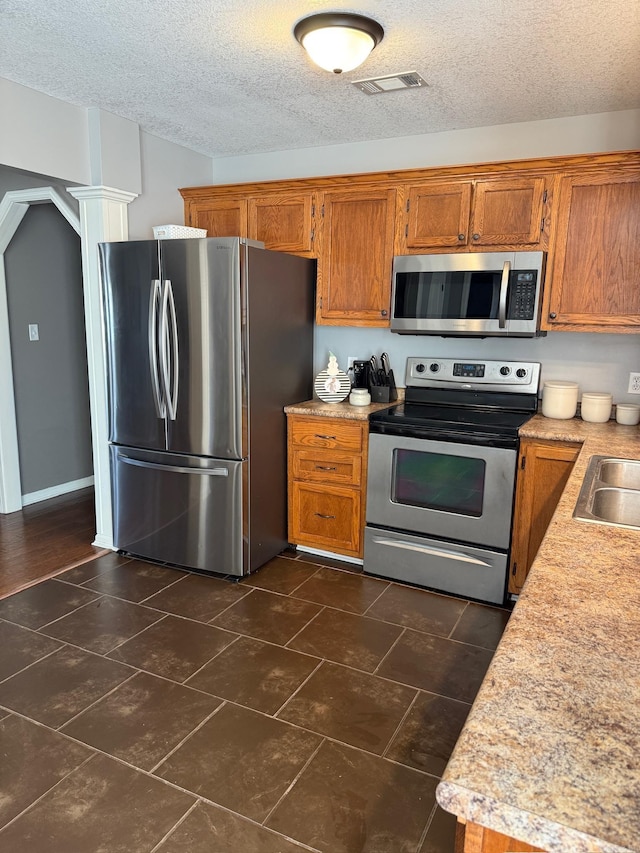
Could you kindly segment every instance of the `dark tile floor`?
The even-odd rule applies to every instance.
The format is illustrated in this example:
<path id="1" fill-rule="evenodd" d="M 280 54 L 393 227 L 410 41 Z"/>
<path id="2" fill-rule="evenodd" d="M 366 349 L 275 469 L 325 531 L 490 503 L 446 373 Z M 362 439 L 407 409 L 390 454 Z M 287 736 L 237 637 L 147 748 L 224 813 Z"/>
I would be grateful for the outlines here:
<path id="1" fill-rule="evenodd" d="M 0 853 L 293 853 L 304 850 L 349 853 L 453 853 L 455 820 L 436 806 L 435 789 L 508 618 L 507 611 L 366 577 L 349 565 L 289 551 L 240 583 L 199 576 L 108 554 L 0 601 Z"/>

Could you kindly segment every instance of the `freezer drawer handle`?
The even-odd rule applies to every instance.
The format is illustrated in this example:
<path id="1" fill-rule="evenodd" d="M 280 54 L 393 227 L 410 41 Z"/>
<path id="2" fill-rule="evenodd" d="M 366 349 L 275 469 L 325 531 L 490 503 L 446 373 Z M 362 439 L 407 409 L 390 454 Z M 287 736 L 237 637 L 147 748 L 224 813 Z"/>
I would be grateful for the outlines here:
<path id="1" fill-rule="evenodd" d="M 318 517 L 325 519 L 334 519 L 337 517 L 334 515 L 325 514 L 317 513 L 317 512 L 314 514 Z"/>
<path id="2" fill-rule="evenodd" d="M 191 474 L 195 473 L 210 476 L 221 476 L 226 477 L 230 474 L 227 468 L 214 468 L 210 469 L 202 468 L 193 468 L 182 466 L 176 466 L 133 459 L 122 453 L 119 453 L 117 458 L 127 464 L 144 468 L 148 468 L 177 473 L 184 473 Z"/>
<path id="3" fill-rule="evenodd" d="M 461 552 L 435 548 L 406 541 L 374 537 L 373 543 L 401 549 L 415 551 L 426 555 L 440 557 L 487 567 L 491 567 L 491 564 L 484 561 Z"/>
<path id="4" fill-rule="evenodd" d="M 158 311 L 161 298 L 161 285 L 160 281 L 156 279 L 151 282 L 148 338 L 150 364 L 150 371 L 153 394 L 156 411 L 158 418 L 164 419 L 166 416 L 166 407 L 160 393 L 160 385 L 158 355 Z"/>

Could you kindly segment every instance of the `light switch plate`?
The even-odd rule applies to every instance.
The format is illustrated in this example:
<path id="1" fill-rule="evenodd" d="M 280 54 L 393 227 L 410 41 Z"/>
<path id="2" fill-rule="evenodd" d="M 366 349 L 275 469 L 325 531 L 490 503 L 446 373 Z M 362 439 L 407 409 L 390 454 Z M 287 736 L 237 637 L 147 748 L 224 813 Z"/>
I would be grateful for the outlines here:
<path id="1" fill-rule="evenodd" d="M 29 324 L 28 331 L 29 329 L 29 341 L 39 341 L 39 328 L 38 324 Z"/>

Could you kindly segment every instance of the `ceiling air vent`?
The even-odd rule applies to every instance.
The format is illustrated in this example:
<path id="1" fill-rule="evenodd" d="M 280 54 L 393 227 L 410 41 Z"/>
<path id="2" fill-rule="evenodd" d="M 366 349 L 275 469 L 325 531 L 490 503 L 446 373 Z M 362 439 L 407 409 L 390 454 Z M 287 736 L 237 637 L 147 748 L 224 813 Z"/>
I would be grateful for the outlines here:
<path id="1" fill-rule="evenodd" d="M 369 95 L 377 94 L 405 89 L 413 89 L 427 86 L 426 82 L 416 71 L 414 71 L 386 76 L 352 81 L 352 85 Z"/>

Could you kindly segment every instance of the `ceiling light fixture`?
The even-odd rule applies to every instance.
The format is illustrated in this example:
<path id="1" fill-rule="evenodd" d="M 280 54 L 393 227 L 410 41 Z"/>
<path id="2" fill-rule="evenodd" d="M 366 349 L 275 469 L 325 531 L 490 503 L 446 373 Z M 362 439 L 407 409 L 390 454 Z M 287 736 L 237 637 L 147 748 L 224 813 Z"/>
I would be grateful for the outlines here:
<path id="1" fill-rule="evenodd" d="M 385 32 L 379 23 L 362 15 L 347 13 L 320 13 L 303 18 L 294 27 L 293 34 L 316 64 L 326 70 L 339 74 L 345 71 L 350 71 L 362 64 L 371 52 L 381 41 Z"/>

